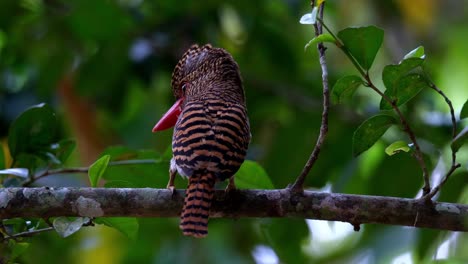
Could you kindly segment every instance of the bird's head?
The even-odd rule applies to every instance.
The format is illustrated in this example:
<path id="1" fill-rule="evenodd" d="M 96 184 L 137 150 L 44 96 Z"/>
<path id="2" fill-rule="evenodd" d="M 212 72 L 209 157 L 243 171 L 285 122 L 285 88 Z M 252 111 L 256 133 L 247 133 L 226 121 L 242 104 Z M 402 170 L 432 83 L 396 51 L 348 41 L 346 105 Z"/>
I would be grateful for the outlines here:
<path id="1" fill-rule="evenodd" d="M 241 78 L 237 64 L 229 53 L 223 49 L 219 48 L 214 48 L 209 44 L 203 46 L 193 45 L 187 50 L 177 64 L 172 75 L 171 85 L 176 101 L 175 103 L 166 113 L 153 128 L 153 132 L 164 130 L 174 126 L 185 104 L 192 100 L 205 100 L 211 97 L 224 98 L 227 100 L 234 100 L 241 103 L 245 101 Z"/>

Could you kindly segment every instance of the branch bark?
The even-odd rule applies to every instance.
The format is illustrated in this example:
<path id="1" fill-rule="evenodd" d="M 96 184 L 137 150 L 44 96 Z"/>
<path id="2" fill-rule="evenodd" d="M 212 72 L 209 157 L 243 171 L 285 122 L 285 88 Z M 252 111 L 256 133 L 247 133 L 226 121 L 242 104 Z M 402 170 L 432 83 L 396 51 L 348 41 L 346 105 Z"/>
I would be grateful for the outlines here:
<path id="1" fill-rule="evenodd" d="M 277 190 L 236 190 L 226 195 L 222 189 L 215 192 L 215 199 L 211 208 L 210 217 L 238 218 L 243 217 L 295 217 L 313 219 L 349 222 L 358 229 L 360 224 L 372 223 L 431 228 L 435 229 L 459 231 L 468 231 L 468 205 L 441 202 L 427 203 L 421 200 L 401 198 L 342 194 L 305 191 L 301 193 L 296 193 L 286 189 Z M 43 218 L 63 216 L 112 217 L 118 216 L 125 217 L 178 217 L 182 208 L 184 191 L 178 189 L 173 196 L 169 190 L 145 188 L 138 189 L 124 188 L 44 188 L 6 188 L 0 189 L 0 219 L 19 217 L 28 217 Z"/>

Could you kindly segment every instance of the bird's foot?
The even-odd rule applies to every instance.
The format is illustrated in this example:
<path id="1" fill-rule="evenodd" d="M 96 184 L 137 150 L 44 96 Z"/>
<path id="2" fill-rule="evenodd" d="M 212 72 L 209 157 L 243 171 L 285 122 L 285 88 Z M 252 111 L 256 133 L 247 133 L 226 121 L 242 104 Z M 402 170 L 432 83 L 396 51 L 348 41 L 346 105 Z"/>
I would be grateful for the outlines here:
<path id="1" fill-rule="evenodd" d="M 175 188 L 175 186 L 173 185 L 167 185 L 167 189 L 171 192 L 172 197 L 174 197 L 176 193 Z"/>
<path id="2" fill-rule="evenodd" d="M 226 195 L 227 194 L 237 190 L 237 188 L 234 181 L 234 177 L 230 177 L 232 178 L 229 178 L 229 182 L 225 190 Z"/>

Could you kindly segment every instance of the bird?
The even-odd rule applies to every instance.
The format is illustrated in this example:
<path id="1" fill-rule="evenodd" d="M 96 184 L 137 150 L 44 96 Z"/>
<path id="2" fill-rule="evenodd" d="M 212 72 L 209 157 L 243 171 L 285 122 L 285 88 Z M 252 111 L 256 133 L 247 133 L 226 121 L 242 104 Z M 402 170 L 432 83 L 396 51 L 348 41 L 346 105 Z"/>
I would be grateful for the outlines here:
<path id="1" fill-rule="evenodd" d="M 244 161 L 251 137 L 249 120 L 247 113 L 246 101 L 243 84 L 238 65 L 229 52 L 221 48 L 216 48 L 209 44 L 201 46 L 194 44 L 186 51 L 176 65 L 172 74 L 171 85 L 176 101 L 172 107 L 168 110 L 153 128 L 153 132 L 164 130 L 174 126 L 172 141 L 172 149 L 173 155 L 170 163 L 168 188 L 174 193 L 174 180 L 178 172 L 183 177 L 189 178 L 179 227 L 184 235 L 198 238 L 207 237 L 209 212 L 214 195 L 215 183 L 229 179 L 226 191 L 235 190 L 234 176 Z"/>

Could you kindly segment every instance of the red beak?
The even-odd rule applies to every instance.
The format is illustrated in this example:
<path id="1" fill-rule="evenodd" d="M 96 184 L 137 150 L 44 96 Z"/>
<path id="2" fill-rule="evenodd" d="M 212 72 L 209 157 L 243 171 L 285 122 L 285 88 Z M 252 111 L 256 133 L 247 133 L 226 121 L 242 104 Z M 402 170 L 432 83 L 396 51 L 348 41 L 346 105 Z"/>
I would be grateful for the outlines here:
<path id="1" fill-rule="evenodd" d="M 176 124 L 178 118 L 181 112 L 181 105 L 183 101 L 183 98 L 179 98 L 174 104 L 164 115 L 153 128 L 152 131 L 153 132 L 161 131 L 172 127 Z"/>

